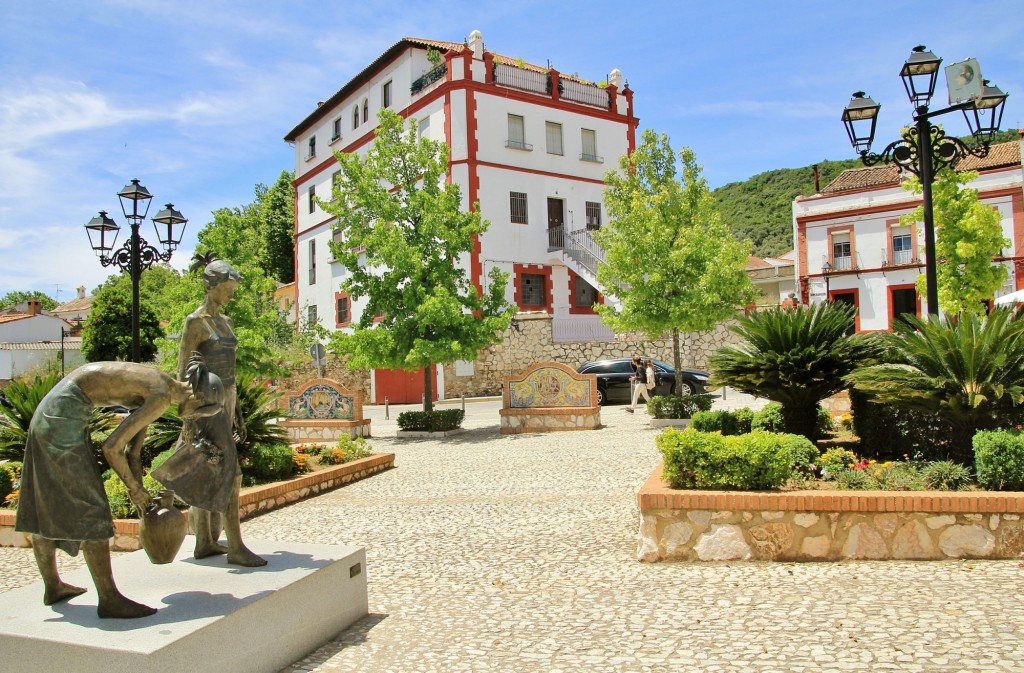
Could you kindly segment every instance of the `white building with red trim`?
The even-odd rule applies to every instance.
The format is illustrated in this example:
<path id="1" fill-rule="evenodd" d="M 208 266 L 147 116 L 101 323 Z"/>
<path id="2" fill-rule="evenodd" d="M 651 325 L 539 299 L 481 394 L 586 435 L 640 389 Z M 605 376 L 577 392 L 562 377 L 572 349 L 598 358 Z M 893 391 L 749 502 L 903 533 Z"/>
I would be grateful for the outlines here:
<path id="1" fill-rule="evenodd" d="M 330 329 L 347 329 L 359 318 L 364 302 L 346 296 L 339 288 L 348 271 L 330 255 L 334 218 L 319 207 L 314 197 L 328 198 L 338 165 L 331 151 L 363 152 L 373 143 L 377 112 L 385 106 L 414 122 L 422 135 L 445 143 L 450 147 L 449 178 L 460 186 L 465 209 L 478 202 L 482 218 L 491 222 L 471 255 L 461 261 L 481 291 L 493 266 L 511 275 L 505 297 L 522 311 L 542 311 L 551 315 L 554 338 L 570 340 L 605 339 L 612 336 L 597 318 L 592 305 L 603 300 L 596 279 L 596 247 L 590 233 L 606 220 L 603 198 L 605 172 L 617 165 L 618 158 L 634 149 L 638 120 L 633 111 L 633 95 L 617 69 L 600 85 L 488 51 L 478 30 L 463 44 L 415 38 L 402 38 L 293 128 L 284 139 L 295 146 L 296 315 L 302 320 L 313 320 Z M 428 49 L 438 50 L 444 59 L 436 65 L 428 59 Z"/>
<path id="2" fill-rule="evenodd" d="M 900 217 L 913 211 L 922 200 L 900 186 L 901 175 L 894 165 L 846 170 L 817 195 L 796 198 L 793 205 L 793 223 L 796 248 L 796 275 L 800 300 L 807 305 L 828 299 L 852 303 L 858 308 L 856 331 L 891 330 L 893 319 L 903 313 L 927 314 L 926 298 L 917 294 L 915 287 L 917 276 L 924 273 L 924 224 L 900 225 Z M 1021 161 L 1022 140 L 993 145 L 985 158 L 968 157 L 957 164 L 957 171 L 977 171 L 980 175 L 968 186 L 978 190 L 980 198 L 1000 213 L 1003 235 L 1012 242 L 992 263 L 1007 265 L 1010 280 L 996 293 L 996 297 L 1024 288 L 1024 173 Z"/>

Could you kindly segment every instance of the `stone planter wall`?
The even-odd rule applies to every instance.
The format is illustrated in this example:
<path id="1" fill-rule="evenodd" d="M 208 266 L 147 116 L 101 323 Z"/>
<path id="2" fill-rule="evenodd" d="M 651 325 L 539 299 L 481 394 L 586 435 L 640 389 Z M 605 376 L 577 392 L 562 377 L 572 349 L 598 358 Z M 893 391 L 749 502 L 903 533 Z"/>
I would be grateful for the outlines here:
<path id="1" fill-rule="evenodd" d="M 812 491 L 778 493 L 756 492 L 686 491 L 671 490 L 662 483 L 660 465 L 639 492 L 640 526 L 637 556 L 640 561 L 680 560 L 695 561 L 754 560 L 803 561 L 834 561 L 848 559 L 904 559 L 933 560 L 955 558 L 1019 558 L 1024 552 L 1024 493 Z"/>
<path id="2" fill-rule="evenodd" d="M 240 495 L 240 515 L 244 519 L 287 505 L 292 502 L 324 492 L 387 470 L 394 467 L 394 453 L 385 453 L 371 456 L 295 478 L 289 481 L 243 489 Z M 117 551 L 134 551 L 140 549 L 138 519 L 115 519 L 115 536 L 110 539 L 110 549 Z M 0 546 L 31 547 L 28 535 L 14 530 L 15 511 L 0 510 Z"/>
<path id="3" fill-rule="evenodd" d="M 353 439 L 360 437 L 367 438 L 371 436 L 371 419 L 365 419 L 356 421 L 338 420 L 317 420 L 289 419 L 291 420 L 280 421 L 279 425 L 287 431 L 289 442 L 294 443 L 298 442 L 331 444 L 335 443 L 342 437 L 349 437 Z"/>

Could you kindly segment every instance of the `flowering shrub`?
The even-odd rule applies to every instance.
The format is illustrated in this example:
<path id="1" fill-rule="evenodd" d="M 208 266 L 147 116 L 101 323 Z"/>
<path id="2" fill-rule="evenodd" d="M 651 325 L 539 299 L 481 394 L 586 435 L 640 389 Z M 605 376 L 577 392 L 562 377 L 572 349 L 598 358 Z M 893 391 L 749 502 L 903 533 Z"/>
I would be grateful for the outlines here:
<path id="1" fill-rule="evenodd" d="M 326 449 L 320 452 L 318 460 L 321 464 L 332 465 L 336 465 L 345 463 L 372 455 L 372 451 L 364 438 L 360 437 L 354 439 L 344 436 L 338 440 L 337 445 L 332 449 Z"/>
<path id="2" fill-rule="evenodd" d="M 828 450 L 820 457 L 819 461 L 823 476 L 827 478 L 836 474 L 843 470 L 852 469 L 858 462 L 857 456 L 851 451 L 841 448 L 833 448 Z"/>

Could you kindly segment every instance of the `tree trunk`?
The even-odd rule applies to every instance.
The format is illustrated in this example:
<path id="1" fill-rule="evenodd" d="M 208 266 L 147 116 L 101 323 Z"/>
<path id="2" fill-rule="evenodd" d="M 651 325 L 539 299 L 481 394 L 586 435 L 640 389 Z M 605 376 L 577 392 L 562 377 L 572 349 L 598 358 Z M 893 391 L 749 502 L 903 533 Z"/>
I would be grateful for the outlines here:
<path id="1" fill-rule="evenodd" d="M 817 403 L 794 405 L 796 404 L 782 405 L 782 415 L 786 433 L 802 435 L 812 441 L 816 441 L 817 437 L 816 429 L 817 423 Z"/>
<path id="2" fill-rule="evenodd" d="M 673 361 L 675 384 L 674 392 L 676 396 L 682 396 L 682 383 L 681 362 L 680 339 L 680 334 L 677 328 L 672 328 L 673 352 Z"/>
<path id="3" fill-rule="evenodd" d="M 433 410 L 432 396 L 431 365 L 429 364 L 424 367 L 424 388 L 423 411 L 428 412 Z"/>

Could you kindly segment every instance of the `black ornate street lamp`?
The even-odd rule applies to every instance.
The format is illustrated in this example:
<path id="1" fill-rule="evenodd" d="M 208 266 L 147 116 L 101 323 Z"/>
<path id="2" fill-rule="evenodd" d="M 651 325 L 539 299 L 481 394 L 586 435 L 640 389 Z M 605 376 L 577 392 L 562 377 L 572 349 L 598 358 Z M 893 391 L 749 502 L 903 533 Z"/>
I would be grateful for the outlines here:
<path id="1" fill-rule="evenodd" d="M 901 139 L 890 144 L 879 154 L 870 152 L 880 106 L 862 91 L 856 92 L 842 115 L 851 143 L 865 165 L 870 166 L 880 163 L 894 163 L 916 175 L 921 183 L 924 219 L 928 312 L 938 315 L 938 307 L 932 185 L 939 170 L 968 155 L 983 157 L 987 155 L 992 138 L 999 128 L 1007 94 L 980 78 L 980 68 L 973 58 L 945 69 L 950 84 L 950 106 L 930 112 L 928 105 L 934 92 L 939 66 L 942 60 L 922 46 L 916 46 L 900 72 L 908 97 L 915 107 L 914 126 L 903 131 Z M 944 131 L 931 123 L 932 118 L 957 110 L 962 111 L 977 145 L 970 147 L 956 138 L 947 136 Z"/>
<path id="2" fill-rule="evenodd" d="M 152 219 L 163 253 L 139 236 L 139 227 L 146 217 L 152 196 L 138 179 L 134 179 L 118 193 L 123 213 L 131 228 L 130 240 L 114 252 L 114 247 L 120 228 L 103 210 L 85 225 L 91 246 L 104 267 L 116 264 L 122 271 L 130 274 L 132 285 L 132 362 L 139 362 L 141 358 L 139 317 L 140 313 L 139 284 L 142 270 L 150 268 L 157 261 L 168 261 L 180 243 L 187 220 L 169 203 Z"/>
<path id="3" fill-rule="evenodd" d="M 830 301 L 830 275 L 834 269 L 832 264 L 826 260 L 821 267 L 822 275 L 825 281 L 826 288 L 825 297 L 826 302 Z"/>

